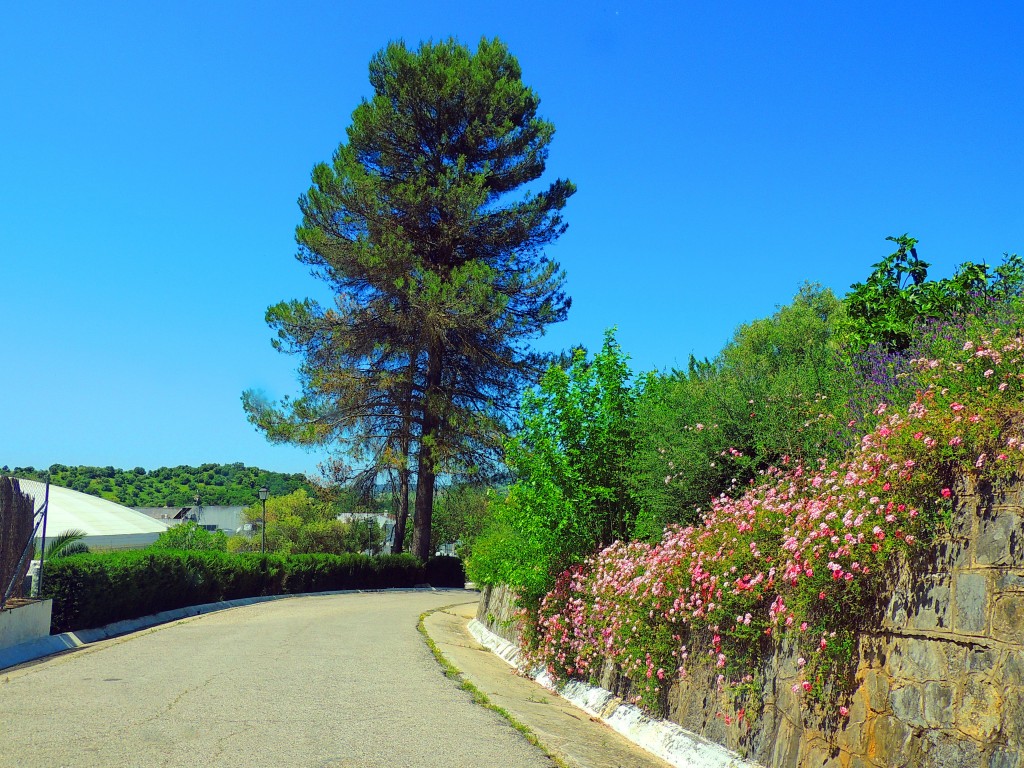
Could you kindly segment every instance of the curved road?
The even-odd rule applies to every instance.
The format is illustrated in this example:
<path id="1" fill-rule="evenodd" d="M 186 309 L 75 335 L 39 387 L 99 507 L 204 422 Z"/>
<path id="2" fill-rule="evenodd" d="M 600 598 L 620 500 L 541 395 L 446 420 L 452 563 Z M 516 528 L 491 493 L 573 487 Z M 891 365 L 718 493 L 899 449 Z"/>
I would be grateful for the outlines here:
<path id="1" fill-rule="evenodd" d="M 496 714 L 478 706 L 444 675 L 415 628 L 419 614 L 432 608 L 477 600 L 475 592 L 395 592 L 299 597 L 262 603 L 196 617 L 109 641 L 0 676 L 0 765 L 21 768 L 240 766 L 331 768 L 550 768 L 552 763 Z"/>

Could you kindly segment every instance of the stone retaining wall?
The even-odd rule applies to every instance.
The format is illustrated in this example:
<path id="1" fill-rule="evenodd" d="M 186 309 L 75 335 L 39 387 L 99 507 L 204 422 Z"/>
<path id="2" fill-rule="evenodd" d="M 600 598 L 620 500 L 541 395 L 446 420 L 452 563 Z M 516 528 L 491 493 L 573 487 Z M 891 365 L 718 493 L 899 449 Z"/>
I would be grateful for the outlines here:
<path id="1" fill-rule="evenodd" d="M 794 653 L 782 644 L 763 666 L 765 689 L 757 717 L 726 725 L 722 712 L 732 712 L 714 686 L 712 672 L 696 673 L 670 691 L 668 701 L 669 718 L 688 729 L 773 768 L 1024 768 L 1024 485 L 997 491 L 965 482 L 960 490 L 951 530 L 930 550 L 894 567 L 893 593 L 881 612 L 878 625 L 862 631 L 851 696 L 842 698 L 850 713 L 846 719 L 833 712 L 810 716 L 790 688 L 799 675 Z M 485 590 L 478 612 L 478 619 L 509 640 L 517 640 L 508 591 L 500 588 Z M 610 690 L 626 688 L 613 669 L 606 669 L 602 683 Z"/>

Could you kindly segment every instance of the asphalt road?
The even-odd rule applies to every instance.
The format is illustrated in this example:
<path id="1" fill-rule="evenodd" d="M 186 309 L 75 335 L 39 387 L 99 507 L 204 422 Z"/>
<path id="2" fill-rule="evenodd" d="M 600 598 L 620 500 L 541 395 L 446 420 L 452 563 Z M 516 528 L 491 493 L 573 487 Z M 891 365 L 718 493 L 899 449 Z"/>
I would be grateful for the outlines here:
<path id="1" fill-rule="evenodd" d="M 21 768 L 248 766 L 328 768 L 550 768 L 552 763 L 499 716 L 472 703 L 470 697 L 444 676 L 415 628 L 419 614 L 431 608 L 477 600 L 475 592 L 396 592 L 302 597 L 257 604 L 192 618 L 113 640 L 0 675 L 0 765 Z"/>

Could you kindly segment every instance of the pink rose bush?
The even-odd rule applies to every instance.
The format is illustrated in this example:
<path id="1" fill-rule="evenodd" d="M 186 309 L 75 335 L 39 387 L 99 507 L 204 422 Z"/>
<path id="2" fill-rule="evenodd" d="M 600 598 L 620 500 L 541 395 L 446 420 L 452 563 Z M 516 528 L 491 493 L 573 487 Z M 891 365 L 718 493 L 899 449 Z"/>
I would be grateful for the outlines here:
<path id="1" fill-rule="evenodd" d="M 537 612 L 531 654 L 556 677 L 596 678 L 608 659 L 631 681 L 634 701 L 659 711 L 668 687 L 699 665 L 711 667 L 722 691 L 751 689 L 761 672 L 759 662 L 771 644 L 789 640 L 801 658 L 793 691 L 803 698 L 825 690 L 839 666 L 852 658 L 856 636 L 875 598 L 886 593 L 886 567 L 896 552 L 918 547 L 932 539 L 952 510 L 957 479 L 967 473 L 996 477 L 1018 471 L 1024 462 L 1024 340 L 997 334 L 966 344 L 945 359 L 922 358 L 913 362 L 925 384 L 908 404 L 879 403 L 857 446 L 840 463 L 809 466 L 790 462 L 767 470 L 739 495 L 714 498 L 699 525 L 667 528 L 659 542 L 617 542 L 562 575 Z"/>

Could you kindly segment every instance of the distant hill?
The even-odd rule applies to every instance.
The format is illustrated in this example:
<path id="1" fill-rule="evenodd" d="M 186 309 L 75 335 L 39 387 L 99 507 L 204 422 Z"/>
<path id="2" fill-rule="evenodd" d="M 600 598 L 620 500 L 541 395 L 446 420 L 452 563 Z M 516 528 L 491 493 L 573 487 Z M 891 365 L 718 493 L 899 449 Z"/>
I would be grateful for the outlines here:
<path id="1" fill-rule="evenodd" d="M 265 484 L 273 497 L 286 495 L 302 488 L 310 491 L 310 485 L 304 475 L 272 472 L 238 463 L 228 464 L 204 464 L 198 467 L 185 466 L 165 467 L 149 471 L 139 467 L 130 470 L 102 467 L 53 465 L 49 469 L 50 479 L 53 484 L 100 497 L 128 506 L 187 506 L 193 504 L 197 492 L 203 505 L 249 505 L 258 501 L 257 490 Z M 0 473 L 28 479 L 44 480 L 47 470 L 3 466 Z"/>

